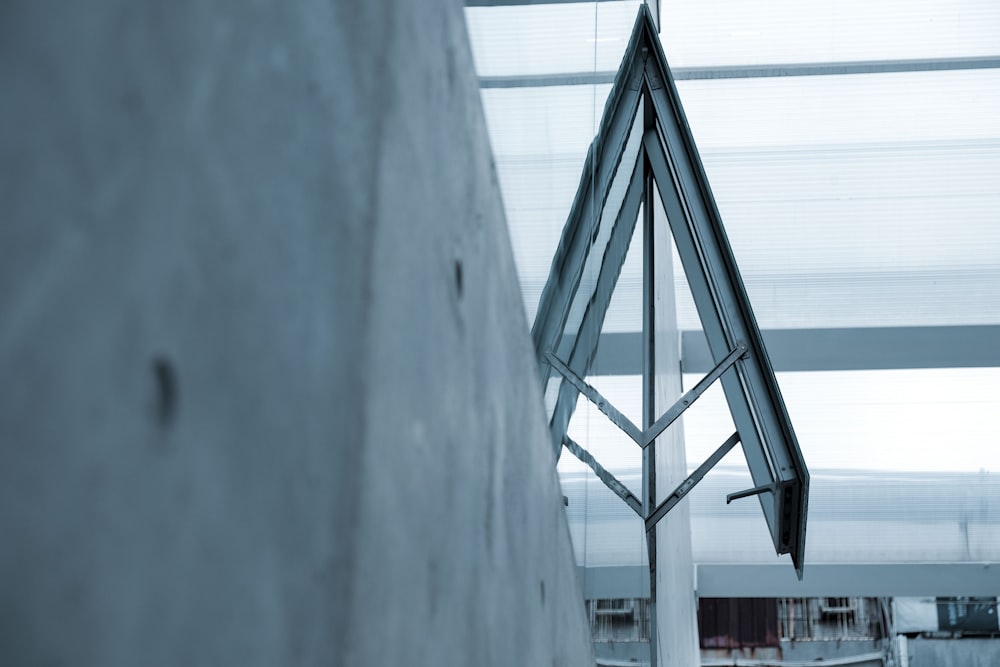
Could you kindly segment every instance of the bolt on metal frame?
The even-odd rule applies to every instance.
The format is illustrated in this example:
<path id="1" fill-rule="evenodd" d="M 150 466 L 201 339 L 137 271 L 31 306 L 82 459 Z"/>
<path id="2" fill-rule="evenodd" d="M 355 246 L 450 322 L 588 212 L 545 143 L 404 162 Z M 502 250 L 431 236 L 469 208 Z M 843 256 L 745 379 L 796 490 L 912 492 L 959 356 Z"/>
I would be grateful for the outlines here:
<path id="1" fill-rule="evenodd" d="M 599 478 L 645 521 L 650 566 L 651 598 L 655 601 L 655 524 L 680 501 L 729 450 L 741 443 L 755 487 L 728 495 L 727 501 L 752 495 L 758 496 L 777 554 L 790 553 L 798 578 L 802 579 L 809 476 L 659 40 L 649 8 L 642 6 L 605 108 L 597 134 L 590 147 L 579 186 L 553 260 L 532 331 L 543 387 L 554 380 L 559 384 L 549 422 L 556 455 L 565 447 L 593 469 Z M 699 314 L 714 368 L 661 416 L 654 415 L 652 318 L 653 308 L 653 205 L 658 194 Z M 644 247 L 643 424 L 637 427 L 584 379 L 591 369 L 607 310 L 641 210 L 643 214 Z M 653 441 L 716 381 L 721 383 L 737 430 L 710 458 L 657 505 Z M 643 450 L 643 492 L 640 500 L 566 433 L 579 393 L 584 395 Z"/>

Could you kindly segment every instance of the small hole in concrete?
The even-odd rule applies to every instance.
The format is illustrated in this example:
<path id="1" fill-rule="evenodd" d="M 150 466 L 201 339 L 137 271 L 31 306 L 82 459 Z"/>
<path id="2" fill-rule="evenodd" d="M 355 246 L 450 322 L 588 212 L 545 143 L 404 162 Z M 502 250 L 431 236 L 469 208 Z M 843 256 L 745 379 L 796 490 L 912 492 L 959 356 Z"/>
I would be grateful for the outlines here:
<path id="1" fill-rule="evenodd" d="M 162 428 L 169 427 L 175 418 L 178 401 L 178 391 L 176 374 L 170 361 L 164 357 L 155 357 L 152 363 L 153 372 L 156 386 L 155 414 L 158 425 Z"/>
<path id="2" fill-rule="evenodd" d="M 460 297 L 463 289 L 463 273 L 462 264 L 460 260 L 456 260 L 454 267 L 455 275 L 455 279 L 457 290 Z"/>
<path id="3" fill-rule="evenodd" d="M 544 605 L 545 599 L 545 586 L 544 581 L 540 581 L 540 593 L 541 601 Z"/>

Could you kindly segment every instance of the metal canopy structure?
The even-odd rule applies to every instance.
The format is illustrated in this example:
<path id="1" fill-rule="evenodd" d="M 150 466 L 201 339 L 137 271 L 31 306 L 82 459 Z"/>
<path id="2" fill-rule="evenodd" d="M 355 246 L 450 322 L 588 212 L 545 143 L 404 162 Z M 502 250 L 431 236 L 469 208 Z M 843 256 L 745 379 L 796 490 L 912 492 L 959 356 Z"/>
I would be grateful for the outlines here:
<path id="1" fill-rule="evenodd" d="M 755 486 L 740 451 L 726 456 L 667 518 L 689 524 L 696 595 L 755 596 L 763 589 L 780 596 L 820 590 L 835 596 L 870 588 L 871 595 L 987 594 L 982 580 L 1000 564 L 1000 461 L 993 416 L 1000 410 L 1000 253 L 1000 224 L 1000 51 L 1000 5 L 989 0 L 789 3 L 724 1 L 662 5 L 661 42 L 809 470 L 807 568 L 801 581 L 776 556 L 757 501 L 726 502 L 727 493 Z M 527 320 L 532 322 L 609 93 L 643 1 L 505 3 L 470 3 L 465 13 Z M 629 589 L 648 595 L 648 558 L 643 521 L 575 456 L 563 455 L 558 466 L 577 563 L 589 583 L 610 569 L 627 569 Z M 640 427 L 653 423 L 643 416 L 643 225 L 638 225 L 604 321 L 596 356 L 584 378 Z M 679 350 L 682 392 L 715 367 L 679 256 L 658 253 L 656 295 L 673 308 L 657 308 L 657 411 L 669 408 L 665 358 L 674 370 Z M 718 381 L 663 435 L 655 448 L 661 500 L 736 430 Z M 643 451 L 588 400 L 579 400 L 568 434 L 641 500 Z M 631 175 L 625 165 L 605 208 L 614 213 Z M 666 582 L 663 523 L 658 526 L 661 600 Z M 912 572 L 929 568 L 907 584 L 871 568 Z M 657 247 L 669 246 L 668 227 L 658 206 Z M 562 375 L 548 381 L 547 406 L 552 409 Z M 624 161 L 632 165 L 641 141 L 641 128 Z M 730 567 L 733 576 L 707 576 Z"/>
<path id="2" fill-rule="evenodd" d="M 655 567 L 655 525 L 738 441 L 742 446 L 754 487 L 730 494 L 728 500 L 757 495 L 777 554 L 789 553 L 800 579 L 803 569 L 809 476 L 664 55 L 650 9 L 642 5 L 589 155 L 539 303 L 532 332 L 543 383 L 552 399 L 550 428 L 557 453 L 564 446 L 593 469 L 600 479 L 644 520 L 651 572 Z M 654 198 L 659 196 L 700 317 L 713 366 L 706 376 L 662 415 L 653 416 L 651 394 L 653 345 L 651 324 L 653 243 L 643 243 L 646 319 L 641 339 L 644 352 L 644 425 L 637 427 L 585 380 L 595 359 L 605 317 L 641 211 L 644 239 L 652 240 Z M 656 504 L 654 440 L 716 381 L 720 381 L 737 431 L 663 501 Z M 566 433 L 580 393 L 587 397 L 643 450 L 643 495 L 640 500 Z"/>

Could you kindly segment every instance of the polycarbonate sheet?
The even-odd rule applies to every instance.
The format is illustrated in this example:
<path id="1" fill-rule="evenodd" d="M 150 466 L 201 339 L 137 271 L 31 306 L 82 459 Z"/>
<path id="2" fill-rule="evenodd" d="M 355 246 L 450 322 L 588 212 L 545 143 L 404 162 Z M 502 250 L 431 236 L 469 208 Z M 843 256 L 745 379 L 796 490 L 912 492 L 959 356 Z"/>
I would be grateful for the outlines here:
<path id="1" fill-rule="evenodd" d="M 919 474 L 894 472 L 811 471 L 809 519 L 805 563 L 934 563 L 995 562 L 1000 559 L 1000 476 L 995 472 Z M 683 502 L 689 503 L 691 512 L 693 556 L 696 563 L 772 563 L 789 557 L 776 557 L 763 517 L 751 498 L 726 504 L 726 494 L 751 486 L 750 474 L 728 459 L 708 475 Z M 646 564 L 645 550 L 639 543 L 643 527 L 632 511 L 591 474 L 571 473 L 562 475 L 563 491 L 569 502 L 567 513 L 576 549 L 577 563 L 590 567 Z M 622 471 L 621 480 L 637 482 L 640 475 Z"/>
<path id="2" fill-rule="evenodd" d="M 886 473 L 811 470 L 809 521 L 806 563 L 919 563 L 994 562 L 1000 559 L 1000 476 L 990 472 L 925 474 L 892 472 Z M 693 551 L 696 563 L 765 563 L 775 561 L 770 543 L 759 536 L 761 519 L 741 500 L 726 506 L 725 495 L 749 482 L 749 476 L 736 469 L 720 469 L 711 475 L 691 494 Z"/>
<path id="3" fill-rule="evenodd" d="M 1000 172 L 1000 70 L 679 82 L 678 86 L 724 223 L 761 328 L 789 328 L 989 324 L 1000 323 L 1000 180 L 994 176 Z M 680 328 L 697 328 L 697 319 L 689 301 L 681 301 Z"/>
<path id="4" fill-rule="evenodd" d="M 679 90 L 759 324 L 763 328 L 1000 324 L 1000 178 L 1000 70 L 751 80 L 679 82 Z M 608 86 L 570 86 L 539 89 L 483 90 L 483 95 L 528 315 L 532 319 L 571 200 Z M 682 290 L 678 315 L 682 330 L 699 327 L 694 310 Z M 612 313 L 607 320 L 606 331 L 628 330 Z M 642 276 L 625 271 L 621 284 L 637 286 Z M 677 279 L 683 290 L 686 281 L 677 263 Z"/>
<path id="5" fill-rule="evenodd" d="M 476 70 L 480 76 L 530 75 L 618 70 L 640 3 L 635 0 L 617 2 L 574 3 L 466 8 L 466 19 L 471 39 Z"/>
<path id="6" fill-rule="evenodd" d="M 914 72 L 896 73 L 677 81 L 677 87 L 700 152 L 768 147 L 817 149 L 922 142 L 967 142 L 998 138 L 998 111 L 1000 107 L 1000 69 Z"/>
<path id="7" fill-rule="evenodd" d="M 994 391 L 1000 381 L 1000 368 L 784 373 L 777 375 L 804 454 L 812 472 L 806 562 L 954 562 L 1000 560 L 1000 451 L 996 448 L 992 418 L 1000 409 L 1000 396 Z M 738 501 L 726 507 L 725 495 L 750 484 L 749 474 L 728 461 L 691 494 L 694 554 L 697 562 L 771 562 L 770 545 L 756 536 L 754 508 Z M 721 396 L 705 395 L 702 410 L 685 416 L 689 469 L 698 464 L 718 430 L 717 423 L 727 412 Z M 697 376 L 685 376 L 685 384 L 697 382 Z"/>
<path id="8" fill-rule="evenodd" d="M 906 0 L 824 0 L 805 2 L 790 0 L 750 3 L 740 0 L 712 0 L 705 2 L 661 2 L 662 38 L 670 66 L 682 67 L 756 64 L 948 58 L 998 55 L 997 37 L 1000 33 L 1000 5 L 992 0 L 936 0 L 917 2 Z"/>
<path id="9" fill-rule="evenodd" d="M 1000 368 L 961 368 L 777 373 L 777 378 L 806 460 L 815 470 L 852 470 L 896 472 L 975 472 L 986 470 L 1000 473 L 1000 447 L 996 446 L 995 416 L 1000 413 Z M 708 393 L 699 400 L 699 410 L 684 414 L 689 467 L 694 467 L 718 445 L 719 423 L 729 413 L 721 393 Z M 691 387 L 701 376 L 684 375 L 685 386 Z"/>

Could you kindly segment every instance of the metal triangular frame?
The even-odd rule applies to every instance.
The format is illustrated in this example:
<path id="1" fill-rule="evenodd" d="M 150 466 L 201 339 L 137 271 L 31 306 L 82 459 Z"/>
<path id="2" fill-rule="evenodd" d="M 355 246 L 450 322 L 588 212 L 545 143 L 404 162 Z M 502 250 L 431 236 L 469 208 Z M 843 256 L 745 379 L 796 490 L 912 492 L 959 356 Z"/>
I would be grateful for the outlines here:
<path id="1" fill-rule="evenodd" d="M 652 596 L 655 601 L 655 525 L 736 443 L 741 443 L 755 488 L 731 494 L 727 500 L 757 495 L 778 554 L 790 553 L 798 577 L 802 578 L 809 476 L 663 52 L 650 10 L 643 4 L 587 157 L 579 186 L 540 300 L 532 333 L 544 386 L 551 401 L 550 427 L 557 454 L 564 446 L 593 469 L 597 476 L 645 521 L 650 559 Z M 655 194 L 660 197 L 716 367 L 658 419 L 651 412 L 652 354 L 652 210 Z M 644 325 L 644 428 L 637 427 L 583 379 L 588 375 L 595 356 L 605 316 L 641 210 L 644 221 L 645 320 Z M 661 502 L 656 504 L 654 440 L 713 383 L 720 380 L 737 430 L 714 454 Z M 643 499 L 637 497 L 566 434 L 580 392 L 590 400 L 643 449 Z"/>

